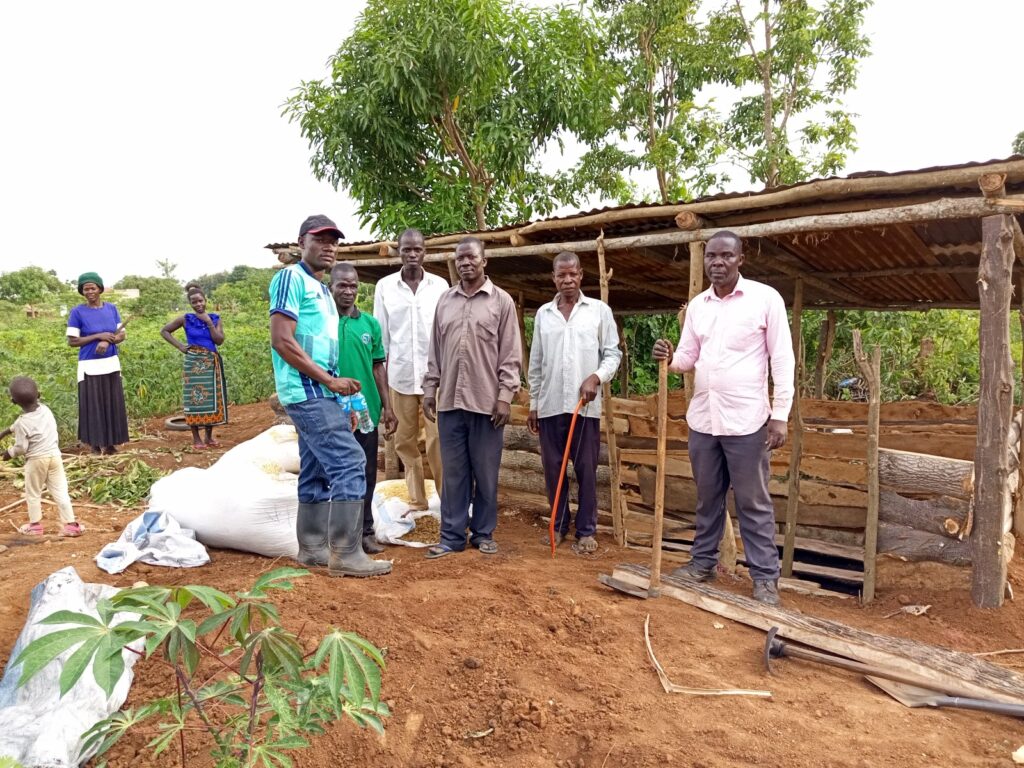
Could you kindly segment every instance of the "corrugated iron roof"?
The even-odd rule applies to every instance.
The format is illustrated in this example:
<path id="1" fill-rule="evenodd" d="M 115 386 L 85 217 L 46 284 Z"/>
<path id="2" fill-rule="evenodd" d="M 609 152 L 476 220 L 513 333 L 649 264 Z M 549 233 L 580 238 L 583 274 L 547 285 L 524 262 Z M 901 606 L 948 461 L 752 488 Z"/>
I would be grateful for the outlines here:
<path id="1" fill-rule="evenodd" d="M 809 276 L 804 285 L 805 306 L 919 307 L 934 306 L 977 307 L 976 271 L 981 238 L 980 219 L 954 219 L 851 229 L 832 229 L 814 233 L 746 238 L 744 275 L 773 284 L 789 303 L 793 293 L 793 269 Z M 708 227 L 735 226 L 800 217 L 826 202 L 833 210 L 854 211 L 904 204 L 908 193 L 857 193 L 829 184 L 830 193 L 787 205 L 767 196 L 763 206 L 751 205 L 748 198 L 766 196 L 822 182 L 904 176 L 982 167 L 1024 160 L 1021 154 L 1004 159 L 895 172 L 869 171 L 753 192 L 722 193 L 679 204 L 684 205 L 714 201 L 743 200 L 742 211 L 716 205 L 706 217 Z M 684 244 L 607 251 L 607 267 L 612 271 L 610 303 L 617 312 L 671 311 L 687 299 L 689 272 L 689 247 Z M 560 223 L 558 228 L 532 232 L 528 241 L 541 244 L 594 240 L 602 230 L 607 239 L 665 231 L 680 232 L 664 203 L 643 203 L 627 206 L 598 208 L 539 221 Z M 488 274 L 532 310 L 551 297 L 550 254 L 532 255 L 505 250 L 508 256 L 489 259 Z M 980 197 L 975 176 L 954 183 L 938 184 L 913 192 L 914 201 L 936 200 L 945 197 Z M 596 293 L 597 269 L 593 254 L 580 253 L 586 276 L 583 290 Z M 395 269 L 395 263 L 359 265 L 363 280 L 373 280 Z M 379 262 L 375 241 L 345 246 L 366 245 L 366 252 L 344 254 L 354 261 Z M 585 218 L 613 211 L 631 211 L 640 214 L 611 222 L 591 222 Z M 1024 194 L 1024 174 L 1016 169 L 1007 184 L 1008 194 Z M 296 250 L 293 242 L 267 245 L 276 252 Z M 448 277 L 445 263 L 427 264 L 429 270 Z M 487 232 L 507 232 L 510 237 L 525 225 L 514 225 Z M 488 250 L 507 247 L 491 241 Z"/>

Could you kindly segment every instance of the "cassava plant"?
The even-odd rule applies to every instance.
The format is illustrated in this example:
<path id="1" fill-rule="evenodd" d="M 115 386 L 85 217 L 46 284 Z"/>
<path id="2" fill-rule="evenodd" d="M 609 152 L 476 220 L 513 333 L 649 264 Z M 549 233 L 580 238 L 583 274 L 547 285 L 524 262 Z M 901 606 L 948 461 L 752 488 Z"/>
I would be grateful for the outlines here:
<path id="1" fill-rule="evenodd" d="M 293 764 L 287 753 L 308 746 L 307 737 L 323 734 L 326 724 L 348 717 L 358 725 L 382 732 L 388 708 L 380 699 L 382 671 L 385 665 L 382 652 L 357 634 L 335 630 L 323 637 L 315 651 L 306 652 L 299 637 L 281 627 L 279 613 L 271 598 L 271 590 L 291 590 L 295 578 L 309 575 L 307 570 L 280 568 L 259 576 L 250 590 L 230 596 L 209 586 L 158 587 L 148 586 L 123 590 L 97 603 L 98 618 L 80 612 L 58 611 L 39 622 L 45 625 L 67 625 L 28 644 L 15 661 L 21 668 L 20 686 L 66 651 L 78 647 L 65 662 L 59 678 L 61 696 L 67 693 L 90 667 L 93 677 L 109 697 L 124 671 L 123 650 L 161 661 L 173 670 L 174 691 L 134 709 L 124 709 L 95 724 L 83 736 L 82 756 L 102 755 L 130 731 L 152 736 L 147 745 L 156 756 L 178 742 L 182 765 L 186 765 L 186 737 L 201 733 L 212 742 L 210 753 L 219 768 L 287 768 Z"/>

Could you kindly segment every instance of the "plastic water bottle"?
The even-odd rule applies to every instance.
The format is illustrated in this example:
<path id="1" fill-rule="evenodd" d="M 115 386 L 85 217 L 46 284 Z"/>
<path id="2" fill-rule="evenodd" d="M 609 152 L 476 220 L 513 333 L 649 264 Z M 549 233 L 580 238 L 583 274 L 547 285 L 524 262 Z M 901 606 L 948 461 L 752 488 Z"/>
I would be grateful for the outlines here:
<path id="1" fill-rule="evenodd" d="M 338 402 L 342 410 L 343 414 L 347 417 L 351 414 L 352 410 L 351 396 L 343 395 L 338 397 Z"/>
<path id="2" fill-rule="evenodd" d="M 362 433 L 367 433 L 372 432 L 375 427 L 372 419 L 369 415 L 367 401 L 361 391 L 349 396 L 351 409 L 356 414 L 358 430 Z"/>

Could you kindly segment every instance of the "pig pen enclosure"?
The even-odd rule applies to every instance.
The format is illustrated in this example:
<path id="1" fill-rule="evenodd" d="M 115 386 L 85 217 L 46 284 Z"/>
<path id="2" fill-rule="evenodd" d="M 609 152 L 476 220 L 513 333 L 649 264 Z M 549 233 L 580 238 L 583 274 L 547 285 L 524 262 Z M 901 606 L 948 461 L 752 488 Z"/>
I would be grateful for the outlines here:
<path id="1" fill-rule="evenodd" d="M 1017 285 L 1024 256 L 1020 217 L 1024 211 L 1024 157 L 894 173 L 870 172 L 754 192 L 722 194 L 687 203 L 610 208 L 499 229 L 426 238 L 425 268 L 454 280 L 453 246 L 468 233 L 486 242 L 488 275 L 517 300 L 521 320 L 551 298 L 550 261 L 561 250 L 578 253 L 585 272 L 583 291 L 604 298 L 617 315 L 676 312 L 704 289 L 703 244 L 717 231 L 729 229 L 744 240 L 743 276 L 775 286 L 791 311 L 794 342 L 800 344 L 803 309 L 857 309 L 884 312 L 955 308 L 980 310 L 981 391 L 977 406 L 955 407 L 920 401 L 880 403 L 877 351 L 858 356 L 869 403 L 823 400 L 801 362 L 787 445 L 772 455 L 772 485 L 785 575 L 796 590 L 860 592 L 866 601 L 906 562 L 925 561 L 971 570 L 972 599 L 981 608 L 1002 605 L 1015 533 L 1024 533 L 1020 471 L 1021 416 L 1013 411 L 1016 372 L 1010 354 L 1011 307 L 1024 311 Z M 600 498 L 601 520 L 621 546 L 650 550 L 658 464 L 655 398 L 608 397 L 604 417 Z M 684 559 L 693 535 L 695 489 L 689 469 L 685 415 L 687 387 L 669 393 L 663 555 L 668 563 Z M 528 407 L 517 405 L 506 435 L 502 487 L 545 503 L 537 445 L 524 429 Z M 398 268 L 395 241 L 343 244 L 337 256 L 354 262 L 367 282 Z M 734 535 L 723 541 L 723 558 L 742 560 L 742 546 Z M 296 257 L 294 244 L 268 245 L 285 264 Z M 649 350 L 625 350 L 624 363 Z"/>

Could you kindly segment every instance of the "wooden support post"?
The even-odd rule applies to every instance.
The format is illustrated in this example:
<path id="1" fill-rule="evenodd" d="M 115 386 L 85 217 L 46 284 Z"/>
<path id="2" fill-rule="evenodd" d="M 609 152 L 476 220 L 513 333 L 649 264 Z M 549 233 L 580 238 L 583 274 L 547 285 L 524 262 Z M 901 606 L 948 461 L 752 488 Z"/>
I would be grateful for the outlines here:
<path id="1" fill-rule="evenodd" d="M 1007 557 L 1003 526 L 1009 498 L 1009 453 L 1006 447 L 1012 414 L 1014 387 L 1013 365 L 1010 352 L 1009 315 L 1012 290 L 1013 232 L 1011 216 L 996 215 L 982 218 L 983 247 L 979 267 L 978 285 L 980 300 L 980 376 L 981 382 L 978 411 L 974 521 L 971 537 L 973 554 L 972 600 L 979 607 L 1000 607 L 1003 601 L 1007 575 Z"/>
<path id="2" fill-rule="evenodd" d="M 621 315 L 616 315 L 615 318 L 616 327 L 622 349 L 622 357 L 619 369 L 619 396 L 625 398 L 629 397 L 630 380 L 629 375 L 632 351 L 630 348 L 626 337 L 623 319 Z"/>
<path id="3" fill-rule="evenodd" d="M 863 376 L 868 385 L 869 399 L 867 442 L 867 478 L 868 482 L 867 515 L 865 527 L 864 562 L 864 578 L 862 596 L 862 603 L 873 602 L 876 582 L 876 562 L 878 539 L 878 526 L 880 493 L 879 488 L 879 447 L 881 384 L 880 379 L 880 364 L 881 352 L 879 344 L 874 346 L 870 363 L 865 355 L 862 347 L 860 331 L 855 329 L 853 333 L 854 355 Z"/>
<path id="4" fill-rule="evenodd" d="M 689 246 L 689 277 L 688 304 L 699 294 L 704 290 L 704 281 L 705 275 L 703 263 L 704 259 L 704 242 L 691 242 Z M 692 371 L 684 374 L 684 387 L 687 400 L 691 399 L 693 395 L 694 377 Z M 684 318 L 680 316 L 680 330 Z"/>
<path id="5" fill-rule="evenodd" d="M 522 292 L 518 292 L 517 317 L 520 337 L 522 350 L 522 376 L 525 381 L 529 382 L 529 349 L 527 343 L 525 324 L 525 318 L 524 297 Z"/>
<path id="6" fill-rule="evenodd" d="M 399 467 L 399 462 L 394 439 L 388 439 L 384 441 L 385 457 L 385 479 L 390 480 L 399 479 L 403 475 Z"/>
<path id="7" fill-rule="evenodd" d="M 825 320 L 820 329 L 815 369 L 814 389 L 815 397 L 819 400 L 824 399 L 825 379 L 825 373 L 833 351 L 836 328 L 836 312 L 828 309 Z"/>
<path id="8" fill-rule="evenodd" d="M 668 359 L 661 359 L 658 366 L 657 431 L 656 454 L 656 477 L 652 550 L 652 562 L 650 574 L 649 591 L 650 596 L 658 596 L 660 589 L 661 564 L 662 556 L 662 537 L 664 513 L 667 425 L 668 392 L 667 387 Z"/>
<path id="9" fill-rule="evenodd" d="M 449 273 L 450 282 L 451 286 L 455 286 L 460 282 L 460 278 L 455 266 L 455 263 L 453 258 L 446 259 Z"/>
<path id="10" fill-rule="evenodd" d="M 1015 534 L 1024 539 L 1024 424 L 1022 424 L 1018 448 L 1018 479 L 1013 528 Z M 1021 369 L 1021 386 L 1022 398 L 1024 398 L 1024 274 L 1019 277 L 1018 298 L 1020 302 L 1019 319 L 1021 330 L 1022 346 Z M 1024 259 L 1024 252 L 1016 255 L 1020 259 Z M 1021 408 L 1024 409 L 1024 401 Z"/>
<path id="11" fill-rule="evenodd" d="M 609 454 L 610 476 L 610 499 L 614 539 L 619 546 L 624 546 L 626 542 L 625 518 L 624 511 L 625 503 L 621 493 L 620 482 L 620 471 L 613 412 L 610 384 L 606 382 L 602 386 L 606 440 Z M 612 273 L 606 269 L 603 229 L 596 241 L 601 301 L 608 304 L 609 300 L 609 281 Z"/>
<path id="12" fill-rule="evenodd" d="M 793 426 L 793 439 L 790 449 L 788 492 L 784 535 L 783 558 L 781 567 L 783 577 L 792 577 L 800 488 L 800 467 L 802 455 L 803 424 L 800 405 L 803 376 L 802 319 L 803 293 L 803 279 L 797 278 L 794 285 L 794 296 L 792 306 L 792 343 L 796 359 L 795 380 L 795 391 L 791 415 Z"/>

